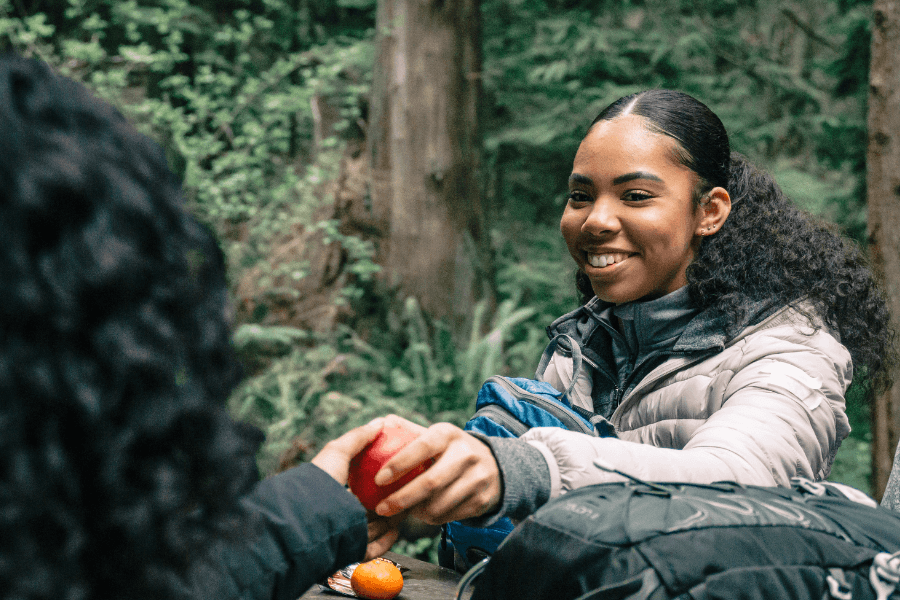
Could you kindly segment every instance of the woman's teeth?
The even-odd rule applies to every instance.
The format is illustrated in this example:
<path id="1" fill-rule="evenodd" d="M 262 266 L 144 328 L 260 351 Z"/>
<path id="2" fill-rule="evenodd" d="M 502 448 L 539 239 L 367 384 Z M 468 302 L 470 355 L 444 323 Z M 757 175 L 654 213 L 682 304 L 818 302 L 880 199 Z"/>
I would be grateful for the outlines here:
<path id="1" fill-rule="evenodd" d="M 588 254 L 587 256 L 589 264 L 594 267 L 602 268 L 620 262 L 627 257 L 623 254 L 608 254 L 598 255 Z"/>

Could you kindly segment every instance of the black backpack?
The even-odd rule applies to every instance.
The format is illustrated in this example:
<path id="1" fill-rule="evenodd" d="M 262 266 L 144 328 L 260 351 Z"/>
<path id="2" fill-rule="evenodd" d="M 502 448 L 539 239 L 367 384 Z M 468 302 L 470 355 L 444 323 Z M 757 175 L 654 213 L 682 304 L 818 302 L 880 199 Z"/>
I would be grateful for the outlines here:
<path id="1" fill-rule="evenodd" d="M 491 557 L 468 572 L 460 586 L 460 595 L 474 578 L 473 600 L 575 599 L 620 600 L 804 599 L 883 600 L 891 596 L 900 577 L 900 558 L 893 553 L 900 550 L 900 514 L 884 508 L 851 500 L 836 486 L 796 478 L 794 488 L 754 487 L 728 483 L 705 485 L 632 482 L 595 485 L 574 490 L 548 503 L 520 524 Z"/>

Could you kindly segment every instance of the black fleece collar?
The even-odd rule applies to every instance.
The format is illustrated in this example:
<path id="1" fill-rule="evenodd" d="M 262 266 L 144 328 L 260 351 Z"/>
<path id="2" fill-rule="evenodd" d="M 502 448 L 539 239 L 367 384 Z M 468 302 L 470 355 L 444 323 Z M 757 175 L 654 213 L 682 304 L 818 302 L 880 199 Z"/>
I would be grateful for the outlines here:
<path id="1" fill-rule="evenodd" d="M 685 353 L 720 351 L 745 328 L 760 322 L 781 307 L 773 300 L 747 301 L 742 307 L 743 318 L 729 325 L 727 317 L 712 307 L 698 313 L 688 322 L 680 336 L 672 347 L 672 352 Z M 546 328 L 550 339 L 563 332 L 581 341 L 584 346 L 593 346 L 592 339 L 602 328 L 600 324 L 609 314 L 602 314 L 616 305 L 594 298 L 589 302 L 575 310 L 556 319 Z M 683 287 L 665 297 L 651 302 L 657 302 L 679 294 L 687 294 L 687 288 Z"/>

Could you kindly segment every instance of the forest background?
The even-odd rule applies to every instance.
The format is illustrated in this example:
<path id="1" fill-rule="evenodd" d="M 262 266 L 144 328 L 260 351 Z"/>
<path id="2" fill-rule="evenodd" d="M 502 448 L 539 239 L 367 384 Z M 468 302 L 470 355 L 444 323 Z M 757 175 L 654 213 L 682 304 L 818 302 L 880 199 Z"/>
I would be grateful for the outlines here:
<path id="1" fill-rule="evenodd" d="M 546 341 L 544 326 L 577 306 L 573 268 L 558 231 L 572 158 L 587 125 L 601 108 L 619 96 L 650 87 L 679 88 L 703 100 L 724 120 L 735 148 L 768 169 L 799 206 L 835 224 L 846 236 L 866 245 L 866 102 L 872 15 L 872 2 L 849 0 L 767 1 L 763 0 L 466 0 L 478 13 L 467 32 L 479 49 L 476 155 L 476 204 L 480 204 L 485 282 L 462 322 L 451 322 L 385 278 L 379 229 L 358 215 L 372 204 L 371 144 L 373 76 L 380 36 L 377 14 L 401 0 L 334 0 L 0 0 L 0 40 L 21 54 L 41 58 L 118 106 L 138 127 L 163 145 L 174 170 L 182 177 L 188 207 L 216 232 L 227 257 L 236 315 L 235 345 L 245 362 L 248 377 L 228 402 L 236 417 L 258 423 L 268 434 L 259 469 L 268 474 L 285 458 L 307 458 L 327 440 L 378 415 L 392 411 L 423 424 L 443 420 L 462 424 L 472 412 L 479 384 L 490 375 L 531 376 Z M 839 451 L 831 478 L 871 492 L 870 409 L 853 389 L 847 402 L 854 430 Z M 425 237 L 414 254 L 439 255 L 447 250 Z M 427 539 L 400 549 L 426 554 L 433 543 Z"/>

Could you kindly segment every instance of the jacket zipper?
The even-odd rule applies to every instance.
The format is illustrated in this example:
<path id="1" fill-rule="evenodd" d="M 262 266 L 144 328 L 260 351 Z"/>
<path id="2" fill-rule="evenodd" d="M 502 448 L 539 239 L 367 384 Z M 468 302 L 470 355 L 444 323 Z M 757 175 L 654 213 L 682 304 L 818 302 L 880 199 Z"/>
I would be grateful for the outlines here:
<path id="1" fill-rule="evenodd" d="M 526 391 L 501 376 L 491 376 L 487 381 L 494 382 L 507 390 L 522 401 L 533 405 L 543 409 L 555 417 L 564 424 L 569 430 L 582 432 L 593 436 L 597 436 L 596 430 L 592 427 L 590 427 L 571 414 L 564 408 L 540 396 Z"/>
<path id="2" fill-rule="evenodd" d="M 641 380 L 622 402 L 625 402 L 632 397 L 640 390 L 648 385 L 657 381 L 667 376 L 676 371 L 687 367 L 695 363 L 714 355 L 719 351 L 710 351 L 708 350 L 690 359 L 685 359 L 677 365 L 673 366 L 658 374 L 650 382 L 649 377 L 653 372 L 649 373 L 647 377 Z M 753 333 L 777 326 L 787 319 L 786 314 L 788 307 L 783 307 L 772 314 L 756 325 L 753 332 L 749 332 L 745 329 L 741 334 L 727 342 L 724 347 L 729 348 L 741 340 Z"/>
<path id="3" fill-rule="evenodd" d="M 616 382 L 613 382 L 614 388 L 612 393 L 611 398 L 613 405 L 617 408 L 619 404 L 621 391 Z"/>

